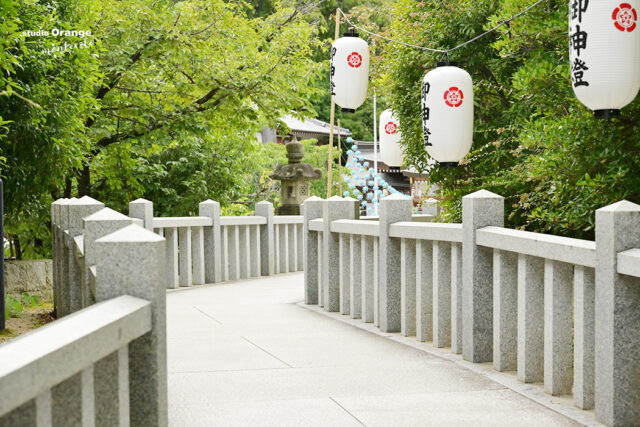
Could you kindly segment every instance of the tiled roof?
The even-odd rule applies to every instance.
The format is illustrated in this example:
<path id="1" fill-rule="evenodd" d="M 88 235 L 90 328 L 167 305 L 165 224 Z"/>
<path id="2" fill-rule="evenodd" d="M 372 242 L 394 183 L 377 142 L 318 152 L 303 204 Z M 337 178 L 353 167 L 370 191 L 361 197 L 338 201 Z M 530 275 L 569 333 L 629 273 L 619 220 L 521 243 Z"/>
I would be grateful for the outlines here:
<path id="1" fill-rule="evenodd" d="M 297 132 L 315 134 L 329 135 L 330 131 L 330 124 L 319 120 L 310 118 L 300 119 L 294 117 L 290 115 L 286 115 L 281 119 L 293 132 Z M 340 135 L 345 136 L 350 136 L 351 134 L 350 130 L 346 128 L 340 128 Z M 334 128 L 334 133 L 337 133 L 337 124 Z"/>

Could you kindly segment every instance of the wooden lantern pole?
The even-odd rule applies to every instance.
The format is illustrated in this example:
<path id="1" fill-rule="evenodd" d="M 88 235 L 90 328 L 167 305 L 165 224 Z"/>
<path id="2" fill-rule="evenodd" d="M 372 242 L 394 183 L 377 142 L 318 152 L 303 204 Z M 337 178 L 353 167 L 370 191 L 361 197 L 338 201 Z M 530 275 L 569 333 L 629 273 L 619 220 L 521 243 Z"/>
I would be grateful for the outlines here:
<path id="1" fill-rule="evenodd" d="M 331 105 L 330 120 L 330 131 L 329 144 L 328 161 L 327 170 L 328 174 L 327 187 L 327 198 L 331 197 L 332 184 L 333 156 L 333 139 L 334 131 L 335 109 L 335 102 L 332 95 Z M 335 40 L 339 39 L 340 23 L 340 10 L 336 8 L 335 31 Z"/>
<path id="2" fill-rule="evenodd" d="M 338 133 L 337 137 L 338 141 L 337 140 L 338 154 L 338 169 L 339 173 L 338 177 L 339 183 L 339 195 L 342 196 L 342 178 L 341 165 L 342 155 L 341 134 L 341 129 L 340 120 L 338 119 L 337 123 L 338 127 L 337 132 Z"/>

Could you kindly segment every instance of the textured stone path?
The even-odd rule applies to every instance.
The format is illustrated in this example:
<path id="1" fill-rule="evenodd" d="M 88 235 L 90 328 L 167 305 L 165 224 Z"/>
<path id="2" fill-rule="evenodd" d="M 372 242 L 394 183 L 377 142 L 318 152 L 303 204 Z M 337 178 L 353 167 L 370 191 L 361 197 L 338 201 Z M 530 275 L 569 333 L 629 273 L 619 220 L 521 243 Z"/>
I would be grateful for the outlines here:
<path id="1" fill-rule="evenodd" d="M 445 426 L 563 426 L 575 424 L 562 416 L 480 375 L 458 365 L 314 312 L 298 305 L 303 298 L 303 277 L 301 272 L 260 279 L 171 291 L 167 295 L 169 391 L 169 416 L 171 426 Z"/>

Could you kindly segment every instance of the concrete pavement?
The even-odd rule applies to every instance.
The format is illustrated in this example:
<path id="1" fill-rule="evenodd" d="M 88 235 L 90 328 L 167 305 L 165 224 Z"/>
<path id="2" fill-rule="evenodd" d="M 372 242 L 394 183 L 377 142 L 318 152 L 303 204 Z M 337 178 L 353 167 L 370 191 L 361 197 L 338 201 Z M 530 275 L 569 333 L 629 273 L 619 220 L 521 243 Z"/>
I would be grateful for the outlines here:
<path id="1" fill-rule="evenodd" d="M 338 321 L 298 305 L 303 299 L 303 273 L 292 274 L 170 291 L 167 296 L 169 392 L 169 416 L 171 426 L 543 426 L 567 426 L 576 424 L 563 416 L 453 362 L 436 357 L 394 341 Z"/>

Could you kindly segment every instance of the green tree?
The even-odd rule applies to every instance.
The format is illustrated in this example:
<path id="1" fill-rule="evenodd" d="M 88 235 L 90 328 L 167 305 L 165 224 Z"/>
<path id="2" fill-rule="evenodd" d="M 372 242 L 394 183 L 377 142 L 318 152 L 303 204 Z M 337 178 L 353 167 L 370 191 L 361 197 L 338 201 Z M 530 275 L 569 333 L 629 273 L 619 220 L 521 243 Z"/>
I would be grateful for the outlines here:
<path id="1" fill-rule="evenodd" d="M 450 57 L 470 73 L 474 81 L 475 105 L 475 130 L 472 151 L 456 170 L 436 168 L 430 172 L 431 181 L 440 183 L 446 211 L 444 219 L 458 222 L 461 217 L 461 197 L 483 187 L 507 197 L 507 225 L 524 229 L 585 238 L 593 238 L 595 209 L 622 199 L 640 202 L 640 180 L 638 176 L 640 135 L 637 131 L 640 105 L 638 99 L 623 111 L 623 119 L 608 121 L 596 120 L 588 110 L 578 102 L 572 92 L 568 60 L 567 1 L 549 0 L 532 9 L 525 15 L 487 37 L 453 52 Z M 529 0 L 453 0 L 449 2 L 396 0 L 393 15 L 394 21 L 387 31 L 393 38 L 415 44 L 440 48 L 451 48 L 502 22 L 531 4 Z M 420 83 L 424 73 L 434 67 L 438 55 L 388 43 L 385 48 L 381 77 L 393 107 L 400 117 L 408 164 L 424 171 L 428 158 L 422 142 L 420 114 Z"/>
<path id="2" fill-rule="evenodd" d="M 41 246 L 48 230 L 49 204 L 54 197 L 92 195 L 114 207 L 123 208 L 128 200 L 143 196 L 158 200 L 158 213 L 187 214 L 194 211 L 198 201 L 212 196 L 224 202 L 238 198 L 243 185 L 240 177 L 260 149 L 254 133 L 292 109 L 313 115 L 313 108 L 309 100 L 316 90 L 311 84 L 320 68 L 311 57 L 317 45 L 316 31 L 308 15 L 315 5 L 275 2 L 274 12 L 261 17 L 248 13 L 243 2 L 193 0 L 188 2 L 130 0 L 109 2 L 67 0 L 11 3 L 3 0 L 2 6 L 13 20 L 0 20 L 0 29 L 7 38 L 3 40 L 3 87 L 12 82 L 13 96 L 0 98 L 0 118 L 9 122 L 0 133 L 2 154 L 8 161 L 2 172 L 7 178 L 7 230 Z M 92 31 L 90 38 L 23 37 L 23 31 L 56 28 Z M 87 40 L 87 46 L 51 54 L 52 48 Z"/>
<path id="3" fill-rule="evenodd" d="M 7 122 L 0 131 L 0 150 L 6 161 L 1 173 L 5 181 L 5 202 L 7 231 L 14 241 L 18 257 L 23 249 L 29 254 L 40 250 L 48 237 L 49 204 L 53 198 L 62 196 L 64 179 L 72 168 L 79 167 L 89 143 L 84 132 L 84 117 L 89 110 L 95 107 L 92 92 L 99 79 L 98 63 L 91 49 L 83 48 L 71 50 L 65 53 L 52 53 L 56 49 L 62 49 L 65 43 L 81 43 L 81 37 L 25 37 L 22 31 L 38 29 L 73 29 L 87 26 L 90 18 L 82 8 L 75 7 L 75 2 L 63 0 L 55 3 L 19 2 L 10 10 L 15 18 L 13 25 L 3 27 L 4 56 L 2 60 L 4 96 L 0 96 L 0 117 Z M 21 245 L 17 235 L 26 236 Z"/>

